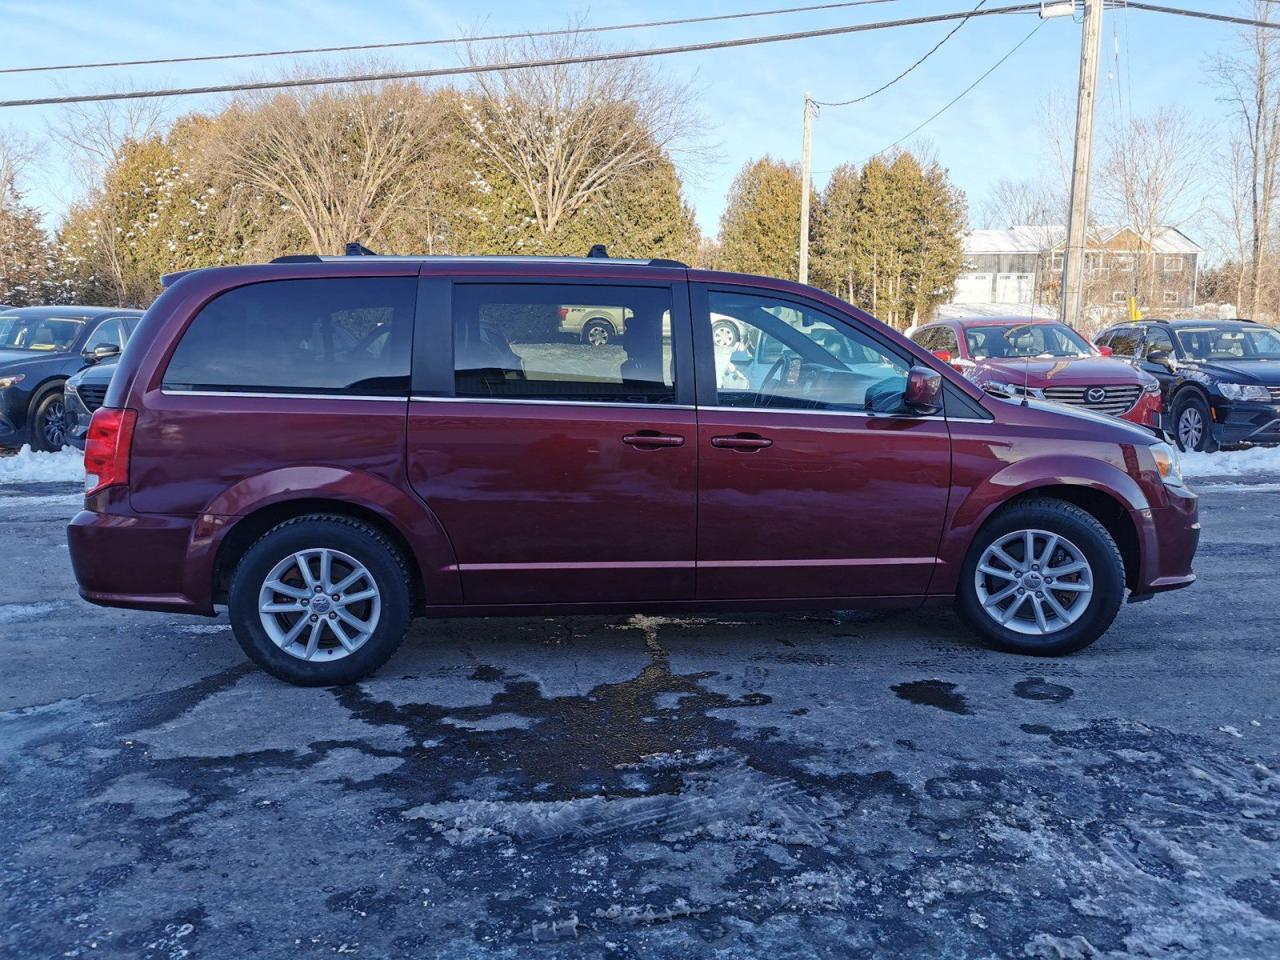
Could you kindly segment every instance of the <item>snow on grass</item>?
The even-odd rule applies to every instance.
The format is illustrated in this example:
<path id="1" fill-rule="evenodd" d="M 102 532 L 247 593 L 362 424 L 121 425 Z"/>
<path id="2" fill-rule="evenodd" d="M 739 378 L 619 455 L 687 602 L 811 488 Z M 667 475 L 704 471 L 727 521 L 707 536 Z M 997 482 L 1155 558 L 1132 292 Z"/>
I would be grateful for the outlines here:
<path id="1" fill-rule="evenodd" d="M 35 452 L 25 445 L 16 455 L 0 456 L 0 492 L 6 484 L 49 482 L 82 482 L 84 477 L 83 454 L 79 451 L 69 447 L 55 453 Z"/>
<path id="2" fill-rule="evenodd" d="M 1206 453 L 1187 452 L 1180 455 L 1184 475 L 1190 478 L 1203 477 L 1269 477 L 1280 481 L 1280 447 L 1254 447 L 1245 449 Z"/>

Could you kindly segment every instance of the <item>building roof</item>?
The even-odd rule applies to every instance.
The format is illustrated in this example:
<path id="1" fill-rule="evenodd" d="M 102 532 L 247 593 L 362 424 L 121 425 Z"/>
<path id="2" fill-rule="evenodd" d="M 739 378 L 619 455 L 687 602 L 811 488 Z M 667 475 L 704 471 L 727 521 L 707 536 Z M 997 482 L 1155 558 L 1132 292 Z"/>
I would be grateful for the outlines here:
<path id="1" fill-rule="evenodd" d="M 1066 228 L 1061 225 L 1016 225 L 1006 229 L 972 230 L 964 236 L 962 243 L 964 254 L 1006 254 L 1037 253 L 1063 246 L 1066 238 Z M 1151 245 L 1154 252 L 1172 254 L 1197 254 L 1203 252 L 1202 248 L 1174 226 L 1161 226 L 1156 229 Z M 1121 232 L 1132 228 L 1113 225 L 1096 227 L 1090 230 L 1090 245 L 1104 245 Z"/>

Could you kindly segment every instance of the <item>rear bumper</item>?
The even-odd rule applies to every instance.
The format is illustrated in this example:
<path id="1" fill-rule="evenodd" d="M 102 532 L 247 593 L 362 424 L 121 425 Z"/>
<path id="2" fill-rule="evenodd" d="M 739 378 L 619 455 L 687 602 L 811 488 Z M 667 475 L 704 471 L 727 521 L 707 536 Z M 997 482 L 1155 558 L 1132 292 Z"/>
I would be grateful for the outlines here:
<path id="1" fill-rule="evenodd" d="M 211 541 L 203 521 L 177 517 L 84 511 L 77 514 L 68 525 L 68 542 L 72 564 L 82 598 L 103 606 L 212 615 L 208 558 Z"/>
<path id="2" fill-rule="evenodd" d="M 1167 506 L 1135 511 L 1132 516 L 1142 541 L 1141 561 L 1138 576 L 1131 586 L 1134 597 L 1139 599 L 1155 593 L 1178 589 L 1191 585 L 1197 579 L 1192 566 L 1199 539 L 1198 498 L 1190 490 L 1170 488 Z"/>

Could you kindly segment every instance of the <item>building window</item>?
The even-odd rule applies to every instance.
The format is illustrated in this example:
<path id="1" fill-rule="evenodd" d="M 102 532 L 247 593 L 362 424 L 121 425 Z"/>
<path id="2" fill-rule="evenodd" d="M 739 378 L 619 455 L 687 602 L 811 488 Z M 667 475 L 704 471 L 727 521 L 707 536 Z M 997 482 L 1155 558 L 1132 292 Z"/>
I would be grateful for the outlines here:
<path id="1" fill-rule="evenodd" d="M 1163 303 L 1166 305 L 1177 305 L 1179 301 L 1179 296 L 1177 292 L 1171 291 L 1164 291 L 1163 296 Z"/>
<path id="2" fill-rule="evenodd" d="M 1125 291 L 1120 290 L 1116 290 L 1112 292 L 1111 299 L 1113 304 L 1123 304 L 1127 299 Z"/>
<path id="3" fill-rule="evenodd" d="M 1115 269 L 1121 272 L 1131 272 L 1134 268 L 1134 256 L 1131 254 L 1115 254 L 1113 258 Z"/>
<path id="4" fill-rule="evenodd" d="M 1164 256 L 1163 261 L 1163 268 L 1164 272 L 1182 272 L 1183 268 L 1183 258 L 1180 256 Z"/>
<path id="5" fill-rule="evenodd" d="M 1055 252 L 1050 255 L 1049 262 L 1049 269 L 1054 272 L 1061 272 L 1063 268 L 1063 254 L 1060 252 Z"/>

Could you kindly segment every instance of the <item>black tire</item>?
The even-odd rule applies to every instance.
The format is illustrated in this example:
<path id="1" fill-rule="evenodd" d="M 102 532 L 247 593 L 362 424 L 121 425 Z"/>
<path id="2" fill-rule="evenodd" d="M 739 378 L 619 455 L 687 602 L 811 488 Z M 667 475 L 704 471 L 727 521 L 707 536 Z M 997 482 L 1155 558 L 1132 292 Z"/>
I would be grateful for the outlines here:
<path id="1" fill-rule="evenodd" d="M 29 445 L 33 451 L 48 452 L 56 452 L 65 445 L 65 401 L 61 386 L 42 394 L 32 406 L 29 422 Z"/>
<path id="2" fill-rule="evenodd" d="M 1213 434 L 1209 405 L 1203 396 L 1196 390 L 1186 390 L 1175 399 L 1173 411 L 1173 434 L 1178 448 L 1183 451 L 1214 452 L 1219 448 Z M 1184 418 L 1197 418 L 1200 426 L 1198 438 L 1189 444 L 1184 437 Z M 1186 425 L 1190 428 L 1196 421 L 1192 420 Z"/>
<path id="3" fill-rule="evenodd" d="M 1076 652 L 1090 645 L 1109 628 L 1124 598 L 1125 574 L 1123 559 L 1115 542 L 1104 526 L 1088 512 L 1073 504 L 1050 498 L 1036 498 L 1022 501 L 1001 511 L 984 526 L 974 541 L 962 569 L 957 594 L 957 609 L 962 619 L 988 646 L 1001 651 L 1025 655 L 1060 656 Z M 1053 633 L 1037 635 L 1021 633 L 1001 625 L 983 609 L 975 581 L 978 562 L 987 548 L 1009 534 L 1022 530 L 1040 530 L 1063 537 L 1080 549 L 1093 573 L 1093 593 L 1078 620 Z"/>
<path id="4" fill-rule="evenodd" d="M 607 320 L 597 318 L 588 321 L 583 327 L 582 336 L 583 342 L 595 347 L 604 347 L 614 338 L 616 332 L 612 323 Z"/>
<path id="5" fill-rule="evenodd" d="M 232 577 L 229 593 L 229 616 L 234 633 L 243 650 L 256 664 L 279 679 L 300 686 L 329 686 L 353 683 L 376 671 L 393 655 L 403 641 L 411 621 L 412 601 L 409 570 L 402 554 L 381 532 L 358 520 L 336 515 L 308 515 L 281 523 L 260 537 L 241 558 Z M 319 548 L 338 550 L 357 560 L 370 572 L 380 596 L 381 608 L 376 625 L 363 645 L 339 659 L 327 661 L 306 660 L 285 651 L 271 639 L 259 616 L 258 599 L 263 583 L 276 564 L 299 551 Z"/>
<path id="6" fill-rule="evenodd" d="M 721 320 L 714 323 L 712 327 L 713 344 L 720 346 L 732 346 L 740 341 L 740 331 L 736 325 L 728 321 Z M 721 344 L 723 338 L 726 342 Z"/>

